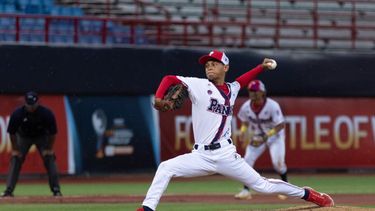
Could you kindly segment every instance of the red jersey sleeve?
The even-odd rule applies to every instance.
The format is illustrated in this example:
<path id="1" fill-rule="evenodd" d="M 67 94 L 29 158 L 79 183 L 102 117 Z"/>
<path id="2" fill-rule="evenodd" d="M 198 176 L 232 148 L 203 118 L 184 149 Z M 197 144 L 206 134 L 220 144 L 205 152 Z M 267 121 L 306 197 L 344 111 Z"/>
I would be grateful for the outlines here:
<path id="1" fill-rule="evenodd" d="M 182 83 L 175 75 L 166 75 L 168 76 L 164 76 L 156 92 L 155 97 L 158 98 L 163 98 L 166 92 L 170 86 Z"/>
<path id="2" fill-rule="evenodd" d="M 250 82 L 251 81 L 255 79 L 259 73 L 260 73 L 264 70 L 261 64 L 260 64 L 254 68 L 243 74 L 237 78 L 236 77 L 236 81 L 240 83 L 241 88 L 243 88 L 247 86 Z"/>

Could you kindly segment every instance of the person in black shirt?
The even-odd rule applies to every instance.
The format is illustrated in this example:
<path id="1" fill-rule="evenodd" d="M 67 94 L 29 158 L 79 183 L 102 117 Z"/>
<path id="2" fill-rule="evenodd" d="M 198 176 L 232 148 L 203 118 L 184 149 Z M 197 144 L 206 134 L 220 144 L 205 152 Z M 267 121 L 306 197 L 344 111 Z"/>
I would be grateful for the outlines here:
<path id="1" fill-rule="evenodd" d="M 10 118 L 7 132 L 9 133 L 12 146 L 12 154 L 9 167 L 6 190 L 2 193 L 1 197 L 13 197 L 13 193 L 19 176 L 22 165 L 29 150 L 32 145 L 35 144 L 43 161 L 49 177 L 49 185 L 54 197 L 55 196 L 62 196 L 59 183 L 57 167 L 55 162 L 56 158 L 53 149 L 57 129 L 55 117 L 52 111 L 44 106 L 38 104 L 38 94 L 34 92 L 27 92 L 25 95 L 25 104 L 14 111 Z"/>

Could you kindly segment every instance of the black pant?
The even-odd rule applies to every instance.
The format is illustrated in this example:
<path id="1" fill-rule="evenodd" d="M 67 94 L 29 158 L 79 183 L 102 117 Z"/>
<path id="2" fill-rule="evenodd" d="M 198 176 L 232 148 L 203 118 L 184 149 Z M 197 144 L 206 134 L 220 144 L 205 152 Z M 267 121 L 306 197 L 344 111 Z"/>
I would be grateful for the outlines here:
<path id="1" fill-rule="evenodd" d="M 49 145 L 48 140 L 49 140 L 47 136 L 33 137 L 32 138 L 20 136 L 21 135 L 17 134 L 17 142 L 18 148 L 22 156 L 12 156 L 9 167 L 9 170 L 7 180 L 7 187 L 6 191 L 11 193 L 14 191 L 16 184 L 18 180 L 22 165 L 29 150 L 32 145 L 35 144 L 41 157 L 43 161 L 48 174 L 49 180 L 49 185 L 52 192 L 56 192 L 60 191 L 60 188 L 57 168 L 55 160 L 56 160 L 55 154 L 51 155 L 44 155 L 44 157 L 42 153 L 44 150 L 48 150 Z"/>

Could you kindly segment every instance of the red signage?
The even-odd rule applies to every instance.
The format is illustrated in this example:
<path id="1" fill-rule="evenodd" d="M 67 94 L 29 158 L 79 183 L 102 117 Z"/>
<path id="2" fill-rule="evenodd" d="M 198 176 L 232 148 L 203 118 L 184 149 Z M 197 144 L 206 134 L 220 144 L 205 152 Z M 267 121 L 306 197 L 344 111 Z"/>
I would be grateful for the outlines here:
<path id="1" fill-rule="evenodd" d="M 375 99 L 365 98 L 358 99 L 348 98 L 307 98 L 275 97 L 274 99 L 279 102 L 286 119 L 286 161 L 289 168 L 371 168 L 375 167 L 375 125 Z M 192 132 L 190 112 L 190 104 L 187 102 L 183 109 L 171 112 L 160 113 L 161 141 L 161 160 L 165 160 L 190 151 L 194 142 Z M 238 140 L 240 123 L 236 116 L 241 105 L 248 99 L 243 97 L 238 99 L 234 111 L 234 116 L 232 124 L 232 137 L 237 147 L 239 153 L 243 155 L 245 147 Z M 269 156 L 267 151 L 256 163 L 256 168 L 271 169 L 272 167 Z"/>
<path id="2" fill-rule="evenodd" d="M 54 113 L 56 118 L 58 130 L 58 135 L 57 133 L 54 149 L 56 156 L 59 173 L 67 173 L 68 167 L 67 124 L 64 102 L 64 96 L 40 96 L 40 103 L 50 108 Z M 0 174 L 8 174 L 8 168 L 11 155 L 11 145 L 7 131 L 8 122 L 11 114 L 16 108 L 24 103 L 24 99 L 23 96 L 4 96 L 0 96 L 0 164 Z M 46 172 L 41 158 L 35 146 L 32 146 L 26 158 L 22 168 L 22 173 L 44 173 Z"/>

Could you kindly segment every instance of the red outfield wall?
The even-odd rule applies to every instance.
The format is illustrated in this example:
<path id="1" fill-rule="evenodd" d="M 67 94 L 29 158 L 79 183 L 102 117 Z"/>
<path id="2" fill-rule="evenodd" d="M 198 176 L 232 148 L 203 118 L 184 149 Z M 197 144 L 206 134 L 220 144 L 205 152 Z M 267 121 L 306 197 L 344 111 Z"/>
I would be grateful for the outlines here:
<path id="1" fill-rule="evenodd" d="M 285 116 L 287 124 L 286 131 L 286 160 L 289 168 L 375 168 L 375 99 L 365 98 L 305 98 L 275 97 L 274 99 L 279 102 Z M 190 114 L 190 103 L 186 103 L 183 109 L 172 112 L 160 113 L 161 141 L 161 160 L 165 160 L 180 154 L 189 152 L 194 142 L 193 139 Z M 240 122 L 234 117 L 233 126 L 233 139 L 240 154 L 244 155 L 244 148 L 238 140 Z M 268 153 L 265 153 L 256 163 L 256 168 L 272 168 Z M 238 99 L 233 113 L 237 115 L 240 105 L 248 99 L 243 97 Z"/>
<path id="2" fill-rule="evenodd" d="M 57 164 L 60 173 L 67 173 L 68 165 L 67 153 L 68 148 L 67 133 L 67 123 L 64 104 L 64 96 L 40 96 L 40 103 L 47 106 L 54 112 L 57 122 L 58 132 L 54 148 L 57 158 Z M 0 164 L 0 174 L 6 174 L 8 170 L 10 155 L 11 157 L 11 146 L 8 133 L 7 132 L 7 127 L 11 113 L 19 106 L 23 104 L 24 100 L 23 96 L 0 96 Z M 22 170 L 23 173 L 44 173 L 45 171 L 43 163 L 35 146 L 33 146 L 30 150 L 23 165 Z"/>

